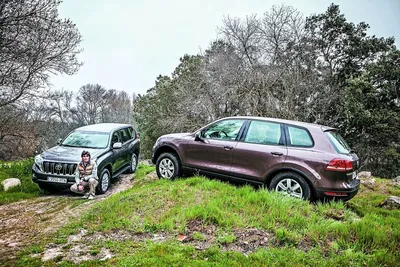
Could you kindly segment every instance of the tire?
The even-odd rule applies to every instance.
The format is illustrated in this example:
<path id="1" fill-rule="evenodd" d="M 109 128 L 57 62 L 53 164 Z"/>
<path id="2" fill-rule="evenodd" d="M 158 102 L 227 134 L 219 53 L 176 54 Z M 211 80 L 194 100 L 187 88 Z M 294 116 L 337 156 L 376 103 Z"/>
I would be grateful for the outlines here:
<path id="1" fill-rule="evenodd" d="M 310 188 L 306 181 L 299 174 L 292 172 L 284 172 L 276 175 L 271 181 L 269 186 L 269 190 L 273 190 L 274 191 L 283 193 L 286 195 L 299 198 L 306 200 L 310 200 L 311 193 Z"/>
<path id="2" fill-rule="evenodd" d="M 48 193 L 56 193 L 61 191 L 61 189 L 55 186 L 45 183 L 38 183 L 39 188 L 43 191 L 47 192 Z"/>
<path id="3" fill-rule="evenodd" d="M 158 158 L 156 162 L 156 170 L 157 174 L 160 179 L 167 179 L 172 180 L 180 176 L 181 172 L 181 170 L 180 161 L 178 160 L 176 155 L 172 153 L 162 153 Z"/>
<path id="4" fill-rule="evenodd" d="M 135 172 L 138 164 L 138 158 L 137 154 L 133 153 L 131 159 L 130 163 L 130 167 L 127 172 L 127 173 L 131 173 L 130 174 Z"/>
<path id="5" fill-rule="evenodd" d="M 110 185 L 110 176 L 111 176 L 109 171 L 106 167 L 105 169 L 103 169 L 99 178 L 98 182 L 99 182 L 96 189 L 97 193 L 102 194 L 103 194 L 109 189 Z"/>

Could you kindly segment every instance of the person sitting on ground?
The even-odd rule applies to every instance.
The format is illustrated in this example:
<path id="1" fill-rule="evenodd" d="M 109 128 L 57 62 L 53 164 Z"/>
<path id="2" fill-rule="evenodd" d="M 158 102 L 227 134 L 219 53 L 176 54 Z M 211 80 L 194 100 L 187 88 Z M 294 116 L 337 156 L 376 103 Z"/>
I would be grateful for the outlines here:
<path id="1" fill-rule="evenodd" d="M 84 150 L 81 154 L 81 162 L 79 162 L 78 166 L 75 173 L 75 179 L 76 183 L 71 186 L 70 190 L 75 193 L 85 195 L 81 198 L 93 199 L 95 196 L 95 191 L 98 184 L 97 169 L 97 165 L 95 161 L 91 161 L 91 157 L 89 152 Z M 89 192 L 86 190 L 89 189 Z"/>

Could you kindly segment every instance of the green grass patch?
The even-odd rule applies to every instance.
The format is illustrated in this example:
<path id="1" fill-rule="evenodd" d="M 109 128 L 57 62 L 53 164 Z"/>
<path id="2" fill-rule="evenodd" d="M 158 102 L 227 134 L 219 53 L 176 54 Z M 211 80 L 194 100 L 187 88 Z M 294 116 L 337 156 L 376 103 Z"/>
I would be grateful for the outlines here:
<path id="1" fill-rule="evenodd" d="M 0 205 L 15 202 L 20 200 L 32 198 L 37 197 L 43 194 L 38 185 L 32 182 L 32 172 L 33 158 L 24 160 L 8 162 L 0 162 L 0 183 L 8 178 L 16 178 L 20 179 L 22 185 L 13 188 L 7 191 L 4 191 L 1 185 L 0 192 Z"/>
<path id="2" fill-rule="evenodd" d="M 390 185 L 381 182 L 380 189 L 367 192 L 362 188 L 359 195 L 347 203 L 339 202 L 319 203 L 315 204 L 248 186 L 239 186 L 203 177 L 182 178 L 171 181 L 161 179 L 145 179 L 146 175 L 153 171 L 154 167 L 139 165 L 135 175 L 136 183 L 131 189 L 115 194 L 96 204 L 80 218 L 69 223 L 57 233 L 51 242 L 66 245 L 68 236 L 77 233 L 77 229 L 87 229 L 89 234 L 101 233 L 105 236 L 111 232 L 117 235 L 121 232 L 130 235 L 127 241 L 113 240 L 95 240 L 90 255 L 99 255 L 101 246 L 107 248 L 114 253 L 114 257 L 104 262 L 93 261 L 84 263 L 90 265 L 145 266 L 302 266 L 396 266 L 400 259 L 400 214 L 398 210 L 386 210 L 380 207 L 379 203 L 388 196 Z M 267 238 L 267 242 L 246 253 L 230 248 L 243 248 L 250 244 L 256 244 L 263 238 Z M 246 236 L 248 229 L 257 229 L 257 234 Z M 165 236 L 163 241 L 151 240 L 151 236 Z M 184 243 L 177 237 L 183 235 L 189 238 Z M 204 248 L 196 249 L 197 244 L 202 244 Z M 144 235 L 150 238 L 139 239 Z M 61 259 L 62 264 L 69 264 Z"/>

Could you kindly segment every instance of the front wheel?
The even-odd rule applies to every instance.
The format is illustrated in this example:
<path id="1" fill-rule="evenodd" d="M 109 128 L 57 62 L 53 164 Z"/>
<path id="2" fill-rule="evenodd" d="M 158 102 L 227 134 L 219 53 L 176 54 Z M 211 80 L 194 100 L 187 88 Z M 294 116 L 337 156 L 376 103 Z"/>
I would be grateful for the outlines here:
<path id="1" fill-rule="evenodd" d="M 292 172 L 283 172 L 285 173 L 280 173 L 275 176 L 272 180 L 269 186 L 269 189 L 290 196 L 307 200 L 310 199 L 310 188 L 306 181 L 299 174 Z"/>
<path id="2" fill-rule="evenodd" d="M 181 168 L 179 160 L 178 160 L 176 155 L 171 153 L 162 153 L 158 158 L 156 162 L 156 171 L 159 178 L 169 179 L 172 180 L 179 176 L 180 176 Z"/>
<path id="3" fill-rule="evenodd" d="M 97 192 L 100 194 L 104 194 L 108 189 L 110 185 L 110 173 L 108 169 L 103 169 L 100 176 L 98 181 L 99 183 L 97 186 Z"/>

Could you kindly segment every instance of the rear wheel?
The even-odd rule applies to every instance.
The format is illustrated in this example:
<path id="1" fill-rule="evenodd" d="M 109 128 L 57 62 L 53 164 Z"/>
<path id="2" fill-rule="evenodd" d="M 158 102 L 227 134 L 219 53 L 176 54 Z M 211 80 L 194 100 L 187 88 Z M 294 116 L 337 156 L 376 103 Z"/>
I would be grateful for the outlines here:
<path id="1" fill-rule="evenodd" d="M 299 174 L 292 172 L 283 172 L 285 173 L 280 173 L 275 176 L 271 181 L 269 188 L 271 190 L 282 193 L 286 195 L 307 200 L 310 199 L 310 188 L 306 181 Z"/>
<path id="2" fill-rule="evenodd" d="M 136 154 L 134 152 L 131 157 L 130 168 L 128 169 L 128 173 L 134 173 L 136 170 L 138 162 L 138 158 Z"/>
<path id="3" fill-rule="evenodd" d="M 110 174 L 109 170 L 105 168 L 106 169 L 103 169 L 99 178 L 99 183 L 97 186 L 97 192 L 100 194 L 104 194 L 108 189 L 110 185 Z"/>
<path id="4" fill-rule="evenodd" d="M 156 162 L 156 171 L 159 178 L 167 179 L 171 179 L 172 180 L 179 176 L 181 172 L 181 168 L 180 163 L 176 155 L 172 153 L 162 153 L 158 158 Z"/>

